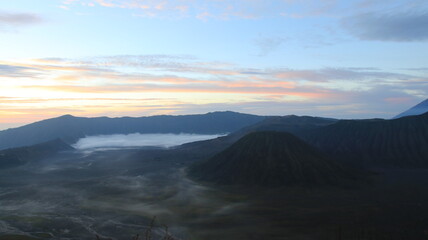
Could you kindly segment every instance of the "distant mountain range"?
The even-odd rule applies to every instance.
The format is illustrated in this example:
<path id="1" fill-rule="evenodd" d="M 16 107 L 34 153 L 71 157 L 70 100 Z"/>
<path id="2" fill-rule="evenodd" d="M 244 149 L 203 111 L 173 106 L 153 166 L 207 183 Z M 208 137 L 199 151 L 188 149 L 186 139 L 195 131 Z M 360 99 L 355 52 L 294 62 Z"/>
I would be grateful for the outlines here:
<path id="1" fill-rule="evenodd" d="M 405 117 L 392 120 L 375 119 L 363 120 L 341 120 L 292 116 L 268 118 L 254 125 L 240 130 L 228 136 L 212 140 L 185 145 L 189 150 L 218 149 L 218 153 L 204 161 L 197 163 L 189 168 L 188 172 L 190 176 L 197 180 L 220 184 L 239 185 L 285 186 L 298 184 L 309 185 L 336 185 L 340 182 L 348 182 L 358 176 L 358 169 L 386 168 L 428 168 L 428 113 L 420 115 Z M 286 132 L 293 132 L 298 138 Z M 263 132 L 269 130 L 277 132 Z"/>
<path id="2" fill-rule="evenodd" d="M 176 149 L 185 153 L 187 151 L 198 152 L 200 156 L 212 156 L 224 150 L 248 134 L 255 132 L 267 131 L 286 132 L 291 133 L 322 152 L 329 157 L 361 167 L 428 167 L 428 113 L 415 116 L 409 116 L 391 120 L 376 119 L 362 120 L 341 120 L 326 118 L 303 116 L 266 117 L 232 112 L 214 112 L 200 115 L 166 116 L 159 116 L 135 118 L 126 117 L 122 118 L 84 118 L 67 115 L 34 123 L 18 128 L 0 131 L 0 149 L 27 146 L 49 141 L 53 139 L 62 139 L 65 143 L 70 144 L 83 137 L 90 135 L 142 133 L 184 133 L 207 134 L 232 132 L 227 136 L 211 140 L 184 144 Z"/>
<path id="3" fill-rule="evenodd" d="M 15 147 L 27 146 L 44 142 L 59 138 L 70 144 L 75 142 L 80 138 L 91 135 L 123 134 L 138 133 L 183 133 L 206 134 L 228 133 L 236 131 L 242 128 L 256 123 L 266 118 L 261 116 L 231 112 L 213 112 L 208 114 L 172 116 L 167 115 L 147 117 L 140 117 L 134 118 L 130 117 L 114 118 L 103 117 L 93 118 L 75 117 L 70 115 L 66 115 L 33 123 L 22 127 L 0 131 L 0 150 Z"/>
<path id="4" fill-rule="evenodd" d="M 19 166 L 31 161 L 40 159 L 51 156 L 61 151 L 74 150 L 73 148 L 59 139 L 54 140 L 43 143 L 37 144 L 32 146 L 16 148 L 8 149 L 0 151 L 0 168 L 3 168 Z"/>
<path id="5" fill-rule="evenodd" d="M 270 117 L 254 125 L 242 129 L 227 136 L 207 141 L 191 143 L 182 146 L 183 149 L 191 151 L 208 152 L 212 155 L 227 148 L 247 134 L 254 132 L 266 131 L 289 132 L 300 138 L 310 145 L 315 147 L 330 157 L 355 166 L 359 168 L 386 167 L 395 167 L 428 168 L 428 113 L 416 116 L 412 116 L 391 120 L 376 119 L 360 120 L 340 120 L 311 117 L 285 116 L 286 117 Z"/>
<path id="6" fill-rule="evenodd" d="M 318 148 L 332 157 L 338 158 L 352 163 L 370 167 L 377 166 L 383 167 L 387 166 L 402 167 L 428 167 L 428 113 L 420 115 L 406 117 L 390 120 L 377 119 L 365 120 L 341 120 L 333 124 L 320 128 L 307 131 L 298 135 L 308 143 Z"/>
<path id="7" fill-rule="evenodd" d="M 399 118 L 407 116 L 411 116 L 423 114 L 427 112 L 428 112 L 428 99 L 427 99 L 422 102 L 404 112 L 394 117 L 394 119 L 397 118 Z"/>
<path id="8" fill-rule="evenodd" d="M 316 149 L 289 133 L 271 132 L 255 132 L 247 135 L 222 152 L 207 160 L 191 166 L 188 172 L 190 176 L 198 180 L 211 182 L 219 184 L 246 185 L 275 186 L 306 185 L 338 185 L 349 181 L 355 179 L 356 175 L 354 172 L 335 161 L 329 159 Z"/>

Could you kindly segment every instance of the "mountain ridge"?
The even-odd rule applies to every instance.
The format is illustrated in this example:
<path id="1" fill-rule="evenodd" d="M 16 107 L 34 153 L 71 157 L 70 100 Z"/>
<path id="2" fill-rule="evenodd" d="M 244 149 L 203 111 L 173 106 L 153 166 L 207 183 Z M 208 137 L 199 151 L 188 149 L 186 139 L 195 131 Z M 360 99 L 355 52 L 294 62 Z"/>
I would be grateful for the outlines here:
<path id="1" fill-rule="evenodd" d="M 70 151 L 75 149 L 60 139 L 55 139 L 53 140 L 37 144 L 30 146 L 14 148 L 10 148 L 0 151 L 0 168 L 5 168 L 17 166 L 25 164 L 33 160 L 37 160 L 46 157 L 48 157 L 62 151 Z"/>
<path id="2" fill-rule="evenodd" d="M 214 134 L 232 132 L 255 123 L 264 119 L 266 117 L 262 116 L 226 111 L 224 112 L 213 112 L 204 114 L 182 115 L 163 115 L 144 117 L 122 117 L 118 118 L 100 117 L 93 118 L 77 117 L 70 115 L 65 115 L 32 123 L 21 127 L 0 131 L 0 150 L 13 147 L 28 146 L 58 138 L 62 139 L 69 144 L 73 143 L 80 138 L 90 135 L 115 134 L 148 133 L 183 133 L 206 134 Z"/>
<path id="3" fill-rule="evenodd" d="M 298 135 L 308 143 L 316 147 L 329 155 L 360 165 L 371 167 L 428 167 L 428 113 L 420 115 L 410 116 L 388 120 L 379 119 L 357 120 L 341 120 L 331 125 L 308 131 Z"/>
<path id="4" fill-rule="evenodd" d="M 240 129 L 225 136 L 214 139 L 184 144 L 178 147 L 183 151 L 195 151 L 209 153 L 206 155 L 212 155 L 213 153 L 217 153 L 225 149 L 246 135 L 253 132 L 268 131 L 287 132 L 297 136 L 300 133 L 323 126 L 329 125 L 338 121 L 337 119 L 319 117 L 288 115 L 287 115 L 285 116 L 273 116 L 267 117 L 263 120 L 252 125 Z"/>

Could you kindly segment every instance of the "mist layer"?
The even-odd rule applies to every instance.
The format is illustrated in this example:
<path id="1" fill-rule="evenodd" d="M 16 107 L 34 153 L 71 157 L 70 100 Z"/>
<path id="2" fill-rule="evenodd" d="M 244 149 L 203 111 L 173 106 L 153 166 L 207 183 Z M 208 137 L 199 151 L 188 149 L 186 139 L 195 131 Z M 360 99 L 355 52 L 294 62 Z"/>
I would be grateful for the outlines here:
<path id="1" fill-rule="evenodd" d="M 75 148 L 81 150 L 97 148 L 124 147 L 147 147 L 145 146 L 162 147 L 167 148 L 191 142 L 213 139 L 224 135 L 219 134 L 213 135 L 187 134 L 143 134 L 136 133 L 125 135 L 124 134 L 106 135 L 90 136 L 83 138 L 79 139 L 73 146 Z"/>

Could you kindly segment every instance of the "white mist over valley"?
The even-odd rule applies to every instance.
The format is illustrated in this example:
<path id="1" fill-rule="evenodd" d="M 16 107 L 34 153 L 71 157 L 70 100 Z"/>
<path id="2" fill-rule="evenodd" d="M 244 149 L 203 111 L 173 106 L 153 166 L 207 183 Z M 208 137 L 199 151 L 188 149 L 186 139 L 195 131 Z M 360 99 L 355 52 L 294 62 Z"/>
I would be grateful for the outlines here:
<path id="1" fill-rule="evenodd" d="M 135 133 L 131 134 L 123 134 L 105 135 L 89 136 L 80 139 L 72 146 L 79 150 L 84 150 L 98 148 L 122 148 L 145 147 L 160 147 L 167 148 L 187 143 L 212 139 L 226 135 L 224 134 L 205 135 L 203 134 L 190 134 L 186 133 L 176 134 L 146 134 Z"/>

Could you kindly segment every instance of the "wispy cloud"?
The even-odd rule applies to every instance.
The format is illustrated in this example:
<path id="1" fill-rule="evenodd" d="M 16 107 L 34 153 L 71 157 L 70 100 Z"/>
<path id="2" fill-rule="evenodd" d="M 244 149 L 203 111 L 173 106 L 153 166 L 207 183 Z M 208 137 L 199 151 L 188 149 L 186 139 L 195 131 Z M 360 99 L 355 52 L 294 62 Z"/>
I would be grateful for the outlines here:
<path id="1" fill-rule="evenodd" d="M 219 19 L 224 20 L 236 18 L 241 19 L 255 19 L 267 17 L 297 17 L 316 16 L 324 14 L 335 8 L 338 4 L 333 0 L 325 0 L 321 1 L 313 0 L 298 1 L 290 0 L 280 1 L 250 0 L 221 1 L 215 0 L 164 0 L 160 1 L 150 0 L 94 0 L 90 1 L 72 0 L 65 0 L 62 7 L 67 7 L 77 4 L 85 6 L 98 6 L 110 8 L 115 8 L 137 10 L 137 16 L 148 17 L 167 17 L 171 18 L 190 17 L 197 18 L 202 20 L 215 19 Z"/>
<path id="2" fill-rule="evenodd" d="M 135 116 L 159 114 L 190 113 L 202 109 L 210 111 L 219 110 L 232 110 L 256 113 L 274 113 L 281 108 L 281 114 L 337 115 L 337 109 L 344 109 L 339 112 L 344 116 L 355 116 L 394 113 L 392 109 L 409 102 L 395 102 L 390 110 L 385 108 L 385 104 L 390 104 L 393 99 L 405 98 L 409 101 L 418 101 L 428 93 L 428 82 L 423 71 L 386 71 L 374 68 L 330 68 L 308 69 L 270 68 L 246 68 L 230 63 L 205 61 L 189 56 L 179 56 L 151 55 L 149 56 L 114 56 L 77 59 L 36 59 L 14 62 L 2 61 L 0 67 L 0 77 L 8 80 L 0 82 L 0 115 L 4 119 L 14 119 L 19 122 L 26 118 L 38 119 L 70 113 L 87 116 L 97 116 L 101 115 L 116 116 L 130 115 Z M 374 102 L 385 103 L 377 106 Z"/>
<path id="3" fill-rule="evenodd" d="M 283 37 L 272 37 L 268 38 L 259 38 L 255 40 L 255 43 L 256 45 L 259 49 L 259 56 L 264 56 L 268 55 L 276 50 L 284 43 L 288 40 L 287 39 Z"/>
<path id="4" fill-rule="evenodd" d="M 23 13 L 9 12 L 0 10 L 0 31 L 7 31 L 14 30 L 18 27 L 28 26 L 36 24 L 38 24 L 44 21 L 44 19 L 39 15 L 32 13 Z"/>
<path id="5" fill-rule="evenodd" d="M 14 65 L 10 65 L 0 64 L 0 78 L 9 77 L 15 77 L 13 78 L 20 77 L 36 77 L 37 73 L 34 72 L 37 71 L 37 69 L 29 67 L 20 66 Z"/>
<path id="6" fill-rule="evenodd" d="M 12 13 L 8 12 L 0 11 L 0 23 L 4 24 L 19 25 L 25 25 L 37 23 L 42 22 L 43 19 L 38 15 L 34 14 L 26 13 Z"/>
<path id="7" fill-rule="evenodd" d="M 278 78 L 292 80 L 301 80 L 314 82 L 349 81 L 347 82 L 364 81 L 374 81 L 383 82 L 391 80 L 406 80 L 413 79 L 416 77 L 408 74 L 390 72 L 382 71 L 378 69 L 356 68 L 321 68 L 323 69 L 301 70 L 295 70 L 291 69 L 279 70 L 275 73 Z"/>
<path id="8" fill-rule="evenodd" d="M 369 85 L 374 83 L 405 82 L 418 79 L 418 76 L 394 72 L 388 72 L 371 68 L 333 68 L 311 69 L 289 69 L 285 68 L 267 69 L 248 69 L 229 64 L 214 62 L 202 62 L 194 58 L 167 57 L 172 60 L 164 60 L 165 56 L 156 57 L 152 56 L 111 56 L 111 57 L 77 60 L 41 59 L 23 63 L 11 63 L 0 65 L 0 69 L 5 77 L 28 77 L 27 72 L 38 72 L 50 75 L 52 84 L 27 84 L 26 87 L 36 87 L 66 91 L 89 92 L 142 92 L 159 91 L 196 92 L 255 93 L 267 94 L 274 93 L 281 93 L 306 92 L 299 90 L 305 87 L 321 87 L 325 89 L 330 89 L 329 83 L 343 83 Z"/>
<path id="9" fill-rule="evenodd" d="M 316 47 L 325 46 L 348 40 L 350 35 L 360 40 L 391 41 L 401 42 L 412 41 L 426 41 L 428 37 L 425 27 L 428 21 L 428 6 L 425 0 L 392 0 L 388 1 L 372 0 L 354 0 L 350 1 L 340 0 L 274 0 L 270 1 L 260 0 L 238 0 L 234 1 L 214 0 L 164 0 L 160 1 L 150 0 L 64 0 L 64 7 L 71 8 L 75 6 L 111 8 L 127 10 L 134 16 L 171 19 L 194 18 L 206 21 L 212 19 L 218 20 L 245 19 L 255 20 L 276 18 L 285 21 L 294 21 L 302 19 L 320 19 L 319 23 L 315 24 L 312 29 L 305 29 L 303 36 L 280 34 L 276 37 L 264 36 L 255 40 L 255 44 L 259 51 L 260 56 L 268 55 L 277 49 L 286 41 L 301 43 L 302 42 L 308 47 Z"/>
<path id="10" fill-rule="evenodd" d="M 428 26 L 428 11 L 415 11 L 399 12 L 398 11 L 389 13 L 377 12 L 366 13 L 346 18 L 343 21 L 344 27 L 354 36 L 362 40 L 393 41 L 401 42 L 412 41 L 428 41 L 428 31 L 426 26 Z"/>

